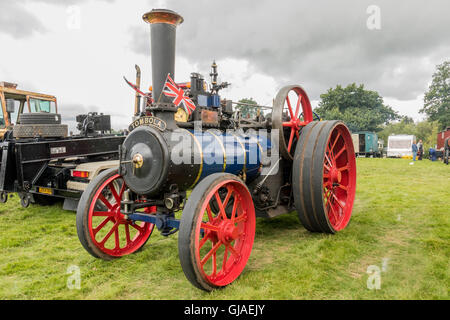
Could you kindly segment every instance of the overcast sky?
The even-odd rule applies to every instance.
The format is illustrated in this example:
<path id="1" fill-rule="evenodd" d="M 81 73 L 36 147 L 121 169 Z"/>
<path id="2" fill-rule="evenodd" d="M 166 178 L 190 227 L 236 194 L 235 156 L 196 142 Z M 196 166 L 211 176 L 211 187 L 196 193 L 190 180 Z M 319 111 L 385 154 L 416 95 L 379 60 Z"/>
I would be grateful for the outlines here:
<path id="1" fill-rule="evenodd" d="M 154 1 L 148 0 L 0 0 L 0 81 L 18 82 L 19 88 L 57 95 L 64 121 L 74 120 L 75 115 L 89 111 L 97 111 L 111 114 L 113 127 L 117 129 L 127 127 L 132 117 L 134 93 L 123 81 L 124 74 L 130 81 L 135 78 L 134 64 L 139 64 L 143 72 L 143 86 L 148 87 L 151 83 L 150 46 L 149 26 L 142 21 L 142 15 L 154 8 L 165 8 L 177 11 L 186 19 L 177 32 L 176 81 L 189 81 L 189 74 L 194 71 L 202 73 L 208 78 L 210 64 L 214 58 L 219 66 L 220 80 L 233 83 L 230 88 L 222 92 L 222 96 L 235 100 L 252 97 L 260 103 L 270 105 L 279 89 L 286 84 L 299 84 L 303 86 L 316 107 L 322 93 L 338 84 L 363 83 L 367 89 L 378 91 L 394 109 L 417 120 L 424 118 L 418 111 L 423 106 L 423 94 L 427 89 L 436 65 L 450 59 L 450 0 L 414 1 L 342 0 L 338 1 L 260 0 L 195 1 L 167 0 Z"/>

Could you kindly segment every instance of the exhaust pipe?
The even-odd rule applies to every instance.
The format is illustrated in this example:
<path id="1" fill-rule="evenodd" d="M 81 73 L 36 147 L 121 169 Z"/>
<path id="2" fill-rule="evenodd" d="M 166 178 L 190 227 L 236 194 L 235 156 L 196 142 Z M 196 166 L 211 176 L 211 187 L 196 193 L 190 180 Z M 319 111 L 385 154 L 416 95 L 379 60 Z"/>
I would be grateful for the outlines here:
<path id="1" fill-rule="evenodd" d="M 143 15 L 143 20 L 151 25 L 151 45 L 152 67 L 152 85 L 153 89 L 152 94 L 154 101 L 167 102 L 166 97 L 162 93 L 168 73 L 175 80 L 175 57 L 176 35 L 176 27 L 184 21 L 183 17 L 171 10 L 163 9 L 153 9 L 153 10 Z"/>
<path id="2" fill-rule="evenodd" d="M 140 95 L 138 91 L 136 91 L 135 98 L 135 110 L 134 114 L 136 117 L 140 115 L 141 109 L 140 104 L 141 100 Z M 140 91 L 141 79 L 141 70 L 139 66 L 137 65 L 135 65 L 136 73 L 136 86 Z"/>

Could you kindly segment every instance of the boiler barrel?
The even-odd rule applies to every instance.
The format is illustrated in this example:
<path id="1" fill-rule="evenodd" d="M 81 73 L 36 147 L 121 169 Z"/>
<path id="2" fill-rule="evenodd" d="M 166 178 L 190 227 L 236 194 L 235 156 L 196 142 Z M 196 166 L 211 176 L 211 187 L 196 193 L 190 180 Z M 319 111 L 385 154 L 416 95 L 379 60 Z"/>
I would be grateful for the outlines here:
<path id="1" fill-rule="evenodd" d="M 224 132 L 216 129 L 212 129 L 204 131 L 197 131 L 184 129 L 170 130 L 161 132 L 156 129 L 141 125 L 129 134 L 122 147 L 121 173 L 128 187 L 138 194 L 152 196 L 169 192 L 175 186 L 181 191 L 191 189 L 204 178 L 214 173 L 225 172 L 240 176 L 248 183 L 260 176 L 262 165 L 262 157 L 271 147 L 270 139 L 264 136 L 247 135 L 234 131 L 228 131 Z"/>
<path id="2" fill-rule="evenodd" d="M 200 152 L 202 161 L 202 165 L 199 172 L 198 181 L 213 173 L 224 172 L 245 177 L 247 182 L 251 181 L 259 176 L 262 164 L 261 163 L 262 152 L 264 151 L 263 147 L 270 146 L 270 142 L 260 140 L 257 136 L 243 135 L 233 131 L 221 132 L 223 131 L 211 129 L 206 131 L 190 131 L 198 146 L 202 146 Z"/>

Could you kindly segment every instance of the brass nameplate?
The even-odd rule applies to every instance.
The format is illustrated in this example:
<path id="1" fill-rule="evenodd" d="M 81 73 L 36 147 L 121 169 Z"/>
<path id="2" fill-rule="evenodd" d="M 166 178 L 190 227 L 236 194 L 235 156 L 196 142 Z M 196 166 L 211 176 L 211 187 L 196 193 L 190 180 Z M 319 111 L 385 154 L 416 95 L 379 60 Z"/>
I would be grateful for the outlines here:
<path id="1" fill-rule="evenodd" d="M 129 130 L 130 132 L 137 128 L 137 127 L 144 126 L 151 126 L 156 128 L 160 130 L 161 131 L 165 131 L 167 126 L 165 122 L 162 120 L 156 117 L 150 116 L 144 116 L 146 117 L 141 117 L 137 119 L 129 126 Z"/>

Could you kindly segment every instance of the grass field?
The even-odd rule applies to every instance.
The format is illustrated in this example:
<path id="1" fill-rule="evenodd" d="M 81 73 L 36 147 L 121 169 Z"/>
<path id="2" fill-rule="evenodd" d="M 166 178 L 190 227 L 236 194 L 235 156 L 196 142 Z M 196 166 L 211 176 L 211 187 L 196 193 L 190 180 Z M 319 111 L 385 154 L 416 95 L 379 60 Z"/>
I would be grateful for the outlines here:
<path id="1" fill-rule="evenodd" d="M 357 193 L 351 222 L 345 230 L 335 235 L 312 234 L 306 231 L 299 222 L 295 212 L 271 220 L 257 219 L 255 245 L 246 268 L 237 281 L 225 289 L 207 293 L 194 288 L 185 278 L 178 259 L 177 234 L 166 239 L 155 232 L 143 250 L 138 253 L 110 262 L 94 259 L 82 248 L 76 233 L 74 213 L 61 210 L 61 206 L 20 208 L 17 196 L 0 206 L 0 299 L 303 299 L 449 299 L 450 279 L 450 166 L 424 160 L 411 165 L 409 160 L 391 159 L 358 159 Z M 68 289 L 67 282 L 71 279 L 70 266 L 79 266 L 81 280 L 80 289 Z M 379 289 L 372 289 L 379 279 Z"/>

